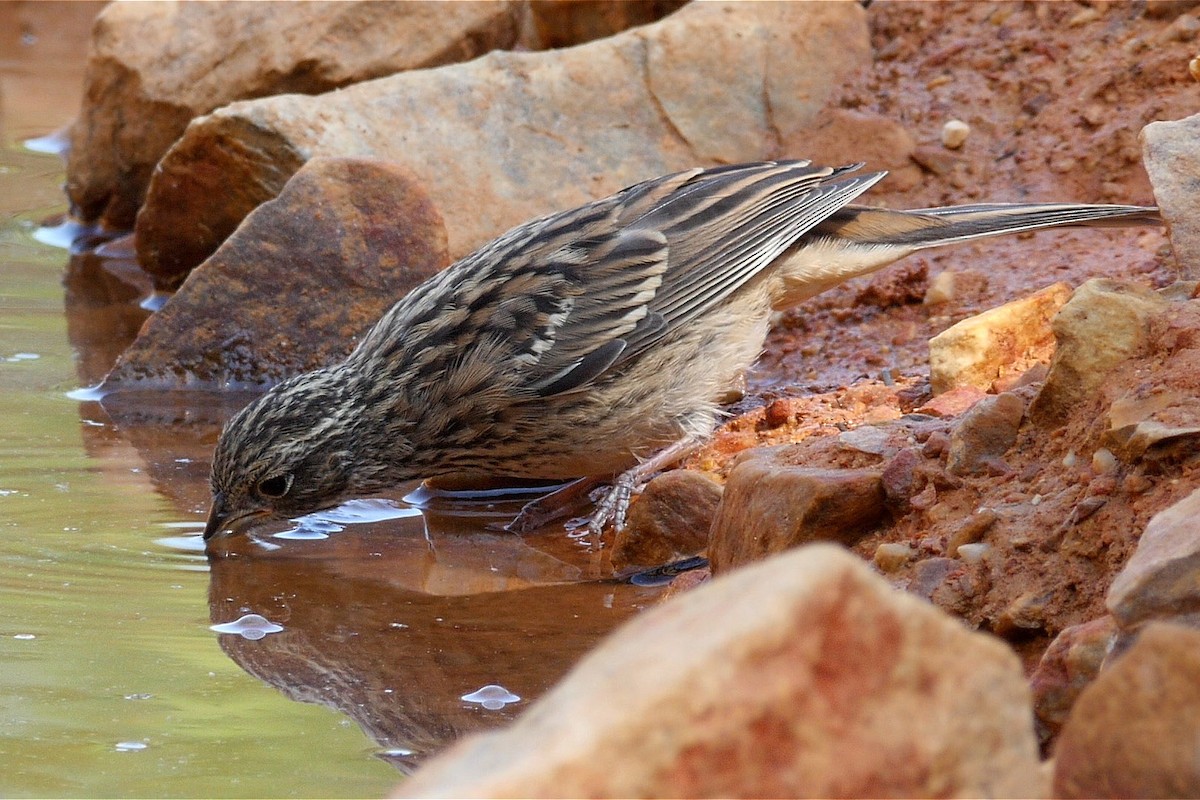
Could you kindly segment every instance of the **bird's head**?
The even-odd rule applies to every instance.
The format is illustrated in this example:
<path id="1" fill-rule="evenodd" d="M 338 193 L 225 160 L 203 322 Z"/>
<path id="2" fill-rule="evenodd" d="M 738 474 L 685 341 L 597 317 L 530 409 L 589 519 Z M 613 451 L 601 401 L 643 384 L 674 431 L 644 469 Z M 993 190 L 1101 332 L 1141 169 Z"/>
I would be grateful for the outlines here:
<path id="1" fill-rule="evenodd" d="M 360 430 L 353 405 L 347 401 L 349 391 L 344 377 L 330 370 L 319 370 L 283 382 L 239 412 L 224 426 L 214 454 L 211 475 L 212 503 L 203 536 L 206 540 L 223 532 L 240 532 L 259 520 L 292 518 L 337 505 L 354 489 L 355 455 Z"/>

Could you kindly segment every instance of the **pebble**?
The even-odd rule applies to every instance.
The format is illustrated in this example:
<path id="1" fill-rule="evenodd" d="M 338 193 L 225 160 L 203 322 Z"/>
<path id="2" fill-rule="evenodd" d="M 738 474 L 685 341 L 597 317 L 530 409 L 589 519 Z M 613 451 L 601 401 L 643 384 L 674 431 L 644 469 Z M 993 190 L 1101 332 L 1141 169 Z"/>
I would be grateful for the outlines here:
<path id="1" fill-rule="evenodd" d="M 892 573 L 900 569 L 911 559 L 915 551 L 910 545 L 903 543 L 882 543 L 876 548 L 873 558 L 875 565 L 882 571 L 886 573 Z"/>
<path id="2" fill-rule="evenodd" d="M 944 124 L 941 133 L 941 140 L 943 145 L 949 149 L 958 149 L 964 144 L 970 133 L 970 126 L 966 123 L 957 119 L 951 119 Z"/>

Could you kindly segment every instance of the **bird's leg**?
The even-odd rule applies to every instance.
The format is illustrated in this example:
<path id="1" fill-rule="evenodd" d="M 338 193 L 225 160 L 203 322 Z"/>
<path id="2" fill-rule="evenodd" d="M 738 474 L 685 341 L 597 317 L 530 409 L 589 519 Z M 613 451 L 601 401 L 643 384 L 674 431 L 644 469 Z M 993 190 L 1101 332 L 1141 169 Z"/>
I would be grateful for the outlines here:
<path id="1" fill-rule="evenodd" d="M 651 458 L 642 462 L 618 476 L 607 493 L 597 503 L 596 508 L 587 525 L 587 533 L 599 536 L 606 523 L 612 520 L 615 530 L 620 531 L 624 528 L 629 504 L 634 491 L 644 483 L 648 477 L 661 470 L 678 462 L 695 450 L 702 442 L 697 438 L 688 436 L 663 449 Z"/>
<path id="2" fill-rule="evenodd" d="M 540 528 L 553 521 L 569 515 L 575 509 L 587 502 L 592 491 L 607 479 L 603 476 L 593 476 L 576 479 L 541 497 L 527 503 L 513 520 L 502 527 L 505 531 L 518 534 L 525 534 Z"/>

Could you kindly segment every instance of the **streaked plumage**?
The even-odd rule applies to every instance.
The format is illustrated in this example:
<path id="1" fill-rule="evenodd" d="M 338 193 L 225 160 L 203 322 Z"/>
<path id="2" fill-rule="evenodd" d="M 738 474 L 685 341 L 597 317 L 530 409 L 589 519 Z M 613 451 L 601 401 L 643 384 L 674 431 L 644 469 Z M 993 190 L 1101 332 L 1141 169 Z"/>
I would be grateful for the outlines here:
<path id="1" fill-rule="evenodd" d="M 266 517 L 293 517 L 418 478 L 503 476 L 557 478 L 626 473 L 598 509 L 594 528 L 612 515 L 620 525 L 629 493 L 639 477 L 710 434 L 719 416 L 716 405 L 759 354 L 772 310 L 790 307 L 826 289 L 923 248 L 1051 226 L 1154 223 L 1155 208 L 1061 204 L 980 205 L 900 211 L 850 205 L 886 173 L 853 174 L 860 166 L 817 168 L 801 160 L 688 170 L 632 186 L 610 197 L 521 225 L 425 282 L 391 307 L 345 362 L 285 381 L 236 415 L 221 434 L 211 471 L 214 500 L 204 537 Z"/>

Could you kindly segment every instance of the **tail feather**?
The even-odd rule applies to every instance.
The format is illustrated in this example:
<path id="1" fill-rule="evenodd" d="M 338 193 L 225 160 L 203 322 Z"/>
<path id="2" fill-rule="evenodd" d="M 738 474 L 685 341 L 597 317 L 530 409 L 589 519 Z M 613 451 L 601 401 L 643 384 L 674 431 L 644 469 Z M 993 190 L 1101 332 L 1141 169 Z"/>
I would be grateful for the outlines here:
<path id="1" fill-rule="evenodd" d="M 899 211 L 850 205 L 830 218 L 817 233 L 824 233 L 864 245 L 881 245 L 917 249 L 952 244 L 980 238 L 1057 227 L 1077 226 L 1108 227 L 1162 224 L 1158 209 L 1153 207 L 1119 205 L 1047 204 L 981 204 Z"/>

